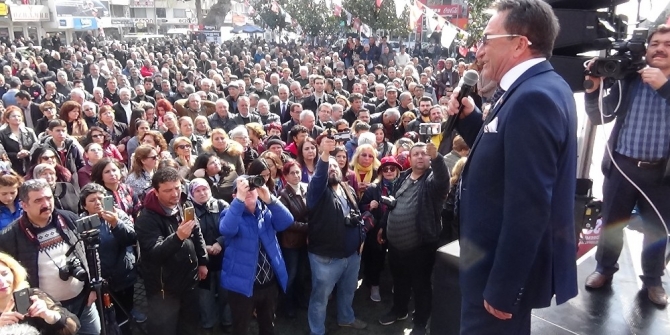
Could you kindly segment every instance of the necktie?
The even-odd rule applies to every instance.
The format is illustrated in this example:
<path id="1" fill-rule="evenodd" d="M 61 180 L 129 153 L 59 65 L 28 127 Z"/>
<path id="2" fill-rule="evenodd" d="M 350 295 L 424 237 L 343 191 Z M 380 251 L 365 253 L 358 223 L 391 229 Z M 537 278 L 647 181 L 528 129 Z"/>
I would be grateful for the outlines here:
<path id="1" fill-rule="evenodd" d="M 281 104 L 281 115 L 283 116 L 285 113 L 286 104 L 287 103 L 283 102 Z"/>
<path id="2" fill-rule="evenodd" d="M 321 99 L 319 99 L 321 98 L 317 99 L 317 105 L 318 107 L 321 103 Z"/>
<path id="3" fill-rule="evenodd" d="M 498 87 L 494 93 L 492 97 L 490 102 L 492 106 L 495 106 L 498 101 L 506 91 L 503 89 L 499 87 Z"/>

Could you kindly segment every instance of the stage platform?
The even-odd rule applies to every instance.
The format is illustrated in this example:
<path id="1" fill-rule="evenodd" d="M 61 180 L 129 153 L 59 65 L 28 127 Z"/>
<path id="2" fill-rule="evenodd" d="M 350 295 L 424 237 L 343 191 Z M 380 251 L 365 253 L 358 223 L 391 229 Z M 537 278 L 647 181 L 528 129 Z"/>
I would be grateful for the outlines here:
<path id="1" fill-rule="evenodd" d="M 612 286 L 597 290 L 586 290 L 583 284 L 586 278 L 595 268 L 595 249 L 588 252 L 578 260 L 578 278 L 580 286 L 579 295 L 563 305 L 533 311 L 532 318 L 532 333 L 544 335 L 568 335 L 572 334 L 597 335 L 651 335 L 670 334 L 670 307 L 660 308 L 650 302 L 647 297 L 645 292 L 640 291 L 642 284 L 639 278 L 641 274 L 640 257 L 642 245 L 642 234 L 633 230 L 625 229 L 625 245 L 619 260 L 620 270 L 615 274 Z M 666 274 L 662 279 L 666 291 L 670 292 L 670 278 L 666 269 Z"/>

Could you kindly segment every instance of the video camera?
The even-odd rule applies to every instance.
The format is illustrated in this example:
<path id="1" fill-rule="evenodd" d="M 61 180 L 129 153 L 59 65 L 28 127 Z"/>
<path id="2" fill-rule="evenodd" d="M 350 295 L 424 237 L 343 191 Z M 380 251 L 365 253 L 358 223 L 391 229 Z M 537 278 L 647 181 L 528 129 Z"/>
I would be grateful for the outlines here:
<path id="1" fill-rule="evenodd" d="M 617 51 L 616 55 L 605 57 L 598 57 L 592 64 L 590 70 L 585 71 L 586 75 L 597 77 L 611 78 L 615 80 L 619 80 L 623 79 L 629 75 L 636 73 L 647 65 L 644 58 L 646 51 L 646 42 L 648 35 L 648 29 L 639 28 L 634 30 L 633 35 L 629 40 L 617 41 L 610 42 L 610 45 L 605 49 Z M 585 87 L 592 84 L 585 83 Z"/>

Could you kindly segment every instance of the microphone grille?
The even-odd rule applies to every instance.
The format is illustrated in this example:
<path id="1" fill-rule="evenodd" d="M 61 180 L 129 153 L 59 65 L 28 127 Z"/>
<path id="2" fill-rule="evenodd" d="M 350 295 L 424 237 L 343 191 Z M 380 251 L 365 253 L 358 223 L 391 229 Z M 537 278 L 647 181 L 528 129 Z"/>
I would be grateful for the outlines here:
<path id="1" fill-rule="evenodd" d="M 463 78 L 463 84 L 468 86 L 472 86 L 476 85 L 479 79 L 479 74 L 474 70 L 469 70 L 464 73 Z"/>

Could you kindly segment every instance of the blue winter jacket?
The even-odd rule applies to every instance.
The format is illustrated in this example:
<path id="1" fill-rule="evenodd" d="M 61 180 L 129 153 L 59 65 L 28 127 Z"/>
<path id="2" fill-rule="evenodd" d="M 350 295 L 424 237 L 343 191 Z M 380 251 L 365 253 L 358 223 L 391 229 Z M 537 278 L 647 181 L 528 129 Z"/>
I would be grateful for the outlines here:
<path id="1" fill-rule="evenodd" d="M 247 210 L 244 203 L 237 198 L 232 201 L 231 206 L 221 213 L 219 228 L 220 232 L 225 238 L 225 250 L 222 269 L 221 286 L 227 289 L 244 295 L 248 297 L 252 297 L 257 266 L 260 240 L 266 252 L 276 276 L 285 292 L 288 278 L 284 260 L 275 234 L 286 229 L 295 221 L 287 208 L 272 195 L 272 202 L 266 206 L 258 200 L 254 215 Z"/>
<path id="2" fill-rule="evenodd" d="M 8 207 L 3 204 L 0 204 L 0 231 L 7 227 L 11 223 L 19 218 L 23 214 L 23 210 L 19 202 L 19 198 L 17 197 L 14 204 L 16 211 L 12 214 Z"/>

